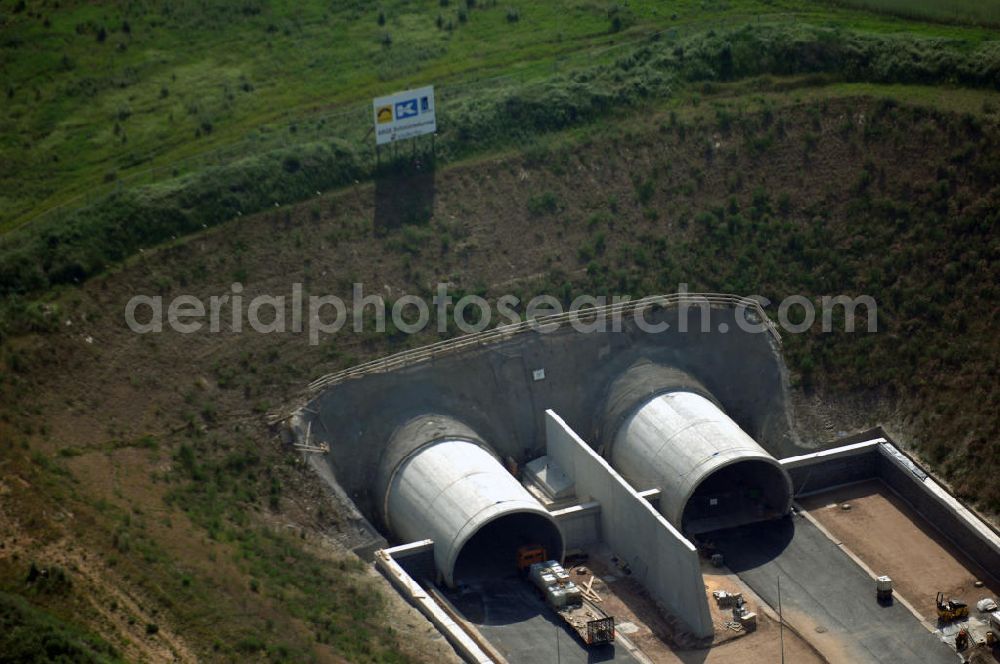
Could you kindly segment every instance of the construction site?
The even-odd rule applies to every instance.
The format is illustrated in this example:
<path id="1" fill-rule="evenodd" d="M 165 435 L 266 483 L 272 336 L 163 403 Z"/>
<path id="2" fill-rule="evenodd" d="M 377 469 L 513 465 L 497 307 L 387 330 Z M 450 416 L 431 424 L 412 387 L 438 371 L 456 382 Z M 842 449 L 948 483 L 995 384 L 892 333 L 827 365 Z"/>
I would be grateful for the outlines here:
<path id="1" fill-rule="evenodd" d="M 880 429 L 825 445 L 798 437 L 793 419 L 780 339 L 755 301 L 727 295 L 677 295 L 587 311 L 590 323 L 617 319 L 621 324 L 581 333 L 570 313 L 500 328 L 400 354 L 316 380 L 303 404 L 286 418 L 286 441 L 302 452 L 352 520 L 343 542 L 378 568 L 404 597 L 424 614 L 463 659 L 472 662 L 694 662 L 781 661 L 804 662 L 999 662 L 1000 535 L 941 486 Z M 652 335 L 634 324 L 635 314 L 667 329 Z"/>

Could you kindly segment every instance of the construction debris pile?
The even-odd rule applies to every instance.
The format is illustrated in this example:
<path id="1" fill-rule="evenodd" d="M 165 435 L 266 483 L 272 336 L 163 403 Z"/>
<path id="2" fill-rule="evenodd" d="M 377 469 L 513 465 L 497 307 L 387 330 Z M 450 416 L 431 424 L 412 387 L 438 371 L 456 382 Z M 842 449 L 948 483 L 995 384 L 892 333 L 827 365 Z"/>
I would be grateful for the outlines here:
<path id="1" fill-rule="evenodd" d="M 750 611 L 745 602 L 742 593 L 731 593 L 721 590 L 713 591 L 713 596 L 720 608 L 731 608 L 733 616 L 732 620 L 727 622 L 725 626 L 729 629 L 736 631 L 744 630 L 748 632 L 754 631 L 757 626 L 757 618 L 756 613 Z"/>
<path id="2" fill-rule="evenodd" d="M 528 575 L 531 581 L 542 594 L 545 600 L 578 635 L 585 644 L 594 645 L 614 642 L 615 637 L 615 621 L 613 617 L 606 614 L 593 603 L 601 600 L 592 589 L 593 578 L 583 587 L 573 582 L 561 564 L 554 560 L 543 562 L 535 562 L 528 567 Z"/>
<path id="3" fill-rule="evenodd" d="M 529 576 L 532 581 L 542 592 L 548 604 L 554 608 L 558 609 L 568 606 L 581 605 L 583 598 L 583 590 L 571 580 L 569 575 L 558 561 L 551 560 L 545 562 L 532 564 L 529 569 Z"/>

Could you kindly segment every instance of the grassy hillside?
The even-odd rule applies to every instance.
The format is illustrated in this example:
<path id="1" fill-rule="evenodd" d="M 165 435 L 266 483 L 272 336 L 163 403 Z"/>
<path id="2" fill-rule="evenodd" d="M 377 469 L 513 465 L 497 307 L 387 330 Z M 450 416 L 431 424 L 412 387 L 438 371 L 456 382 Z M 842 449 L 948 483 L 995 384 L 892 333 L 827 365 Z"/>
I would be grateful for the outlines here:
<path id="1" fill-rule="evenodd" d="M 946 2 L 941 0 L 840 0 L 840 4 L 851 7 L 860 8 L 882 13 L 917 19 L 921 19 L 951 23 L 965 23 L 977 25 L 1000 26 L 1000 3 L 995 0 L 951 0 Z"/>
<path id="2" fill-rule="evenodd" d="M 898 433 L 967 499 L 994 515 L 1000 508 L 997 483 L 997 288 L 1000 157 L 1000 51 L 992 3 L 751 0 L 605 3 L 448 1 L 366 3 L 4 2 L 0 8 L 0 287 L 0 622 L 20 627 L 0 636 L 0 652 L 44 644 L 94 660 L 447 661 L 448 649 L 343 547 L 352 529 L 311 472 L 275 440 L 263 417 L 323 373 L 438 338 L 373 332 L 341 335 L 317 347 L 293 335 L 134 335 L 122 325 L 123 304 L 135 293 L 218 295 L 237 279 L 253 294 L 285 292 L 297 280 L 311 292 L 347 295 L 354 280 L 387 288 L 388 297 L 427 293 L 440 280 L 483 295 L 656 294 L 679 286 L 768 296 L 870 294 L 879 302 L 879 334 L 789 334 L 785 346 L 797 397 L 834 408 L 834 430 L 809 433 L 811 441 L 883 422 Z M 406 152 L 376 168 L 368 129 L 371 96 L 427 81 L 437 85 L 441 118 L 436 161 L 416 173 Z"/>
<path id="3" fill-rule="evenodd" d="M 46 662 L 59 661 L 101 664 L 121 661 L 114 649 L 104 642 L 69 625 L 34 607 L 21 597 L 0 593 L 0 648 L 3 654 L 0 659 L 10 662 Z"/>
<path id="4" fill-rule="evenodd" d="M 477 95 L 446 99 L 437 149 L 438 163 L 444 164 L 493 150 L 525 145 L 546 132 L 613 121 L 616 112 L 670 99 L 687 86 L 764 75 L 814 74 L 827 81 L 953 83 L 982 88 L 994 87 L 1000 73 L 999 42 L 943 41 L 909 35 L 884 35 L 826 26 L 755 24 L 723 30 L 710 29 L 675 39 L 658 35 L 618 51 L 614 60 L 556 74 L 542 81 L 508 84 Z M 0 294 L 21 294 L 86 279 L 142 248 L 254 211 L 311 196 L 318 192 L 372 176 L 377 163 L 369 145 L 323 136 L 311 141 L 278 146 L 154 183 L 121 188 L 73 211 L 37 220 L 0 238 Z"/>
<path id="5" fill-rule="evenodd" d="M 297 132 L 359 139 L 364 135 L 371 96 L 417 82 L 434 81 L 446 95 L 463 96 L 503 80 L 538 80 L 563 67 L 613 56 L 615 47 L 666 29 L 677 35 L 745 20 L 791 22 L 822 16 L 824 22 L 887 32 L 905 30 L 975 41 L 984 38 L 983 31 L 908 25 L 802 1 L 680 2 L 632 2 L 625 6 L 593 2 L 510 3 L 441 1 L 368 3 L 248 2 L 38 3 L 4 0 L 1 17 L 3 58 L 0 63 L 6 112 L 0 118 L 3 198 L 0 202 L 0 229 L 21 225 L 56 207 L 78 207 L 99 189 L 108 190 L 117 183 L 153 180 L 269 147 L 298 141 Z"/>
<path id="6" fill-rule="evenodd" d="M 815 25 L 876 35 L 906 35 L 943 40 L 968 53 L 995 36 L 975 25 L 918 24 L 830 5 L 792 0 L 724 2 L 633 2 L 626 5 L 569 2 L 533 3 L 460 2 L 312 3 L 209 2 L 39 5 L 6 0 L 0 12 L 0 70 L 6 111 L 0 115 L 0 231 L 61 217 L 121 189 L 165 180 L 271 150 L 334 138 L 346 141 L 365 159 L 370 158 L 370 97 L 416 83 L 435 82 L 444 109 L 463 100 L 501 103 L 511 91 L 550 78 L 555 73 L 618 60 L 637 44 L 652 39 L 671 45 L 713 29 L 746 24 L 757 27 Z M 954 19 L 964 21 L 964 9 L 954 8 Z M 943 14 L 950 3 L 939 2 L 936 11 Z M 956 71 L 945 71 L 940 78 L 954 79 Z M 920 44 L 917 51 L 942 44 Z M 648 94 L 667 95 L 654 87 Z M 984 83 L 995 84 L 993 72 Z"/>

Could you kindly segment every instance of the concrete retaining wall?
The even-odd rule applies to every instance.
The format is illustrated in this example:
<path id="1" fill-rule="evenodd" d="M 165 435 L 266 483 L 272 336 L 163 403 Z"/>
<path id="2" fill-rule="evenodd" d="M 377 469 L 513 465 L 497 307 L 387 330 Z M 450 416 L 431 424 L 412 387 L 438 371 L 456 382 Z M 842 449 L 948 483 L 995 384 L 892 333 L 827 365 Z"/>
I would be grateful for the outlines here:
<path id="1" fill-rule="evenodd" d="M 393 557 L 393 549 L 386 549 L 375 552 L 375 565 L 399 592 L 429 619 L 434 626 L 440 631 L 465 661 L 474 664 L 494 664 L 495 660 L 487 655 L 474 638 L 463 629 L 403 568 Z M 417 546 L 426 546 L 430 541 L 416 543 Z M 405 551 L 411 545 L 399 547 Z"/>
<path id="2" fill-rule="evenodd" d="M 878 458 L 878 476 L 891 488 L 918 511 L 927 521 L 958 546 L 957 547 L 1000 581 L 1000 535 L 979 518 L 893 446 L 886 444 L 880 446 Z"/>
<path id="3" fill-rule="evenodd" d="M 874 478 L 878 473 L 878 445 L 885 440 L 881 438 L 875 440 L 839 447 L 824 451 L 782 459 L 780 462 L 792 478 L 794 495 L 798 497 L 827 490 L 834 487 Z"/>
<path id="4" fill-rule="evenodd" d="M 927 474 L 922 468 L 884 436 L 871 440 L 780 460 L 792 478 L 796 496 L 806 495 L 850 483 L 878 478 L 910 505 L 930 524 L 987 572 L 1000 569 L 1000 535 Z M 994 577 L 999 581 L 998 572 L 992 572 Z"/>
<path id="5" fill-rule="evenodd" d="M 787 419 L 782 363 L 772 334 L 740 332 L 737 313 L 730 307 L 711 307 L 705 332 L 700 326 L 701 312 L 697 306 L 690 311 L 690 331 L 680 332 L 682 316 L 676 308 L 652 310 L 645 317 L 650 324 L 667 323 L 671 328 L 659 334 L 643 333 L 629 317 L 617 332 L 610 322 L 607 332 L 579 333 L 569 327 L 551 332 L 529 332 L 510 339 L 387 372 L 368 374 L 336 384 L 315 395 L 290 423 L 300 440 L 308 429 L 312 441 L 330 444 L 325 460 L 345 492 L 368 518 L 377 524 L 381 498 L 376 481 L 387 444 L 399 427 L 419 415 L 432 412 L 460 419 L 492 445 L 502 460 L 511 457 L 520 464 L 543 454 L 544 410 L 551 408 L 596 446 L 600 446 L 604 409 L 612 383 L 630 367 L 643 361 L 683 370 L 715 396 L 728 415 L 777 458 L 800 453 Z M 544 378 L 536 379 L 536 371 L 543 370 Z"/>
<path id="6" fill-rule="evenodd" d="M 435 563 L 434 554 L 434 544 L 431 539 L 424 540 L 386 549 L 396 562 L 415 580 L 427 580 L 431 582 L 435 582 L 438 574 Z"/>
<path id="7" fill-rule="evenodd" d="M 713 636 L 714 631 L 703 583 L 697 551 L 694 546 L 677 531 L 604 460 L 552 411 L 546 412 L 546 451 L 574 481 L 577 495 L 582 499 L 586 497 L 600 503 L 600 527 L 603 540 L 619 558 L 628 563 L 634 576 L 647 590 L 653 599 L 685 624 L 693 635 L 700 638 Z"/>

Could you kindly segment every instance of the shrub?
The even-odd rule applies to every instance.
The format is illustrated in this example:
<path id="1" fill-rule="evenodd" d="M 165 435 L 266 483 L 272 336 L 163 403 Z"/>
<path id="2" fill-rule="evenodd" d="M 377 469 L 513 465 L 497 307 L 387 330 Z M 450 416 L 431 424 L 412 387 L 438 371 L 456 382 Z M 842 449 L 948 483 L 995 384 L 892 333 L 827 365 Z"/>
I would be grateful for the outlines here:
<path id="1" fill-rule="evenodd" d="M 0 653 L 5 661 L 31 662 L 36 661 L 62 661 L 89 664 L 121 661 L 115 649 L 99 638 L 86 633 L 75 626 L 33 606 L 20 597 L 0 592 Z"/>
<path id="2" fill-rule="evenodd" d="M 40 568 L 32 561 L 25 579 L 27 585 L 35 592 L 52 595 L 63 595 L 69 592 L 72 586 L 72 582 L 64 569 L 56 564 L 46 568 Z"/>
<path id="3" fill-rule="evenodd" d="M 540 216 L 544 214 L 551 214 L 556 212 L 559 207 L 559 202 L 555 195 L 551 192 L 546 192 L 529 198 L 528 205 L 529 212 L 534 216 Z"/>
<path id="4" fill-rule="evenodd" d="M 779 197 L 778 204 L 778 208 L 782 215 L 786 216 L 790 213 L 791 209 L 791 200 L 790 196 L 787 192 L 783 192 Z"/>
<path id="5" fill-rule="evenodd" d="M 422 249 L 427 247 L 434 233 L 428 228 L 417 225 L 405 225 L 399 233 L 390 239 L 387 245 L 391 248 L 402 253 L 416 256 L 421 254 Z"/>
<path id="6" fill-rule="evenodd" d="M 655 184 L 650 178 L 636 183 L 636 189 L 637 197 L 641 205 L 647 205 L 651 200 L 655 192 Z"/>

